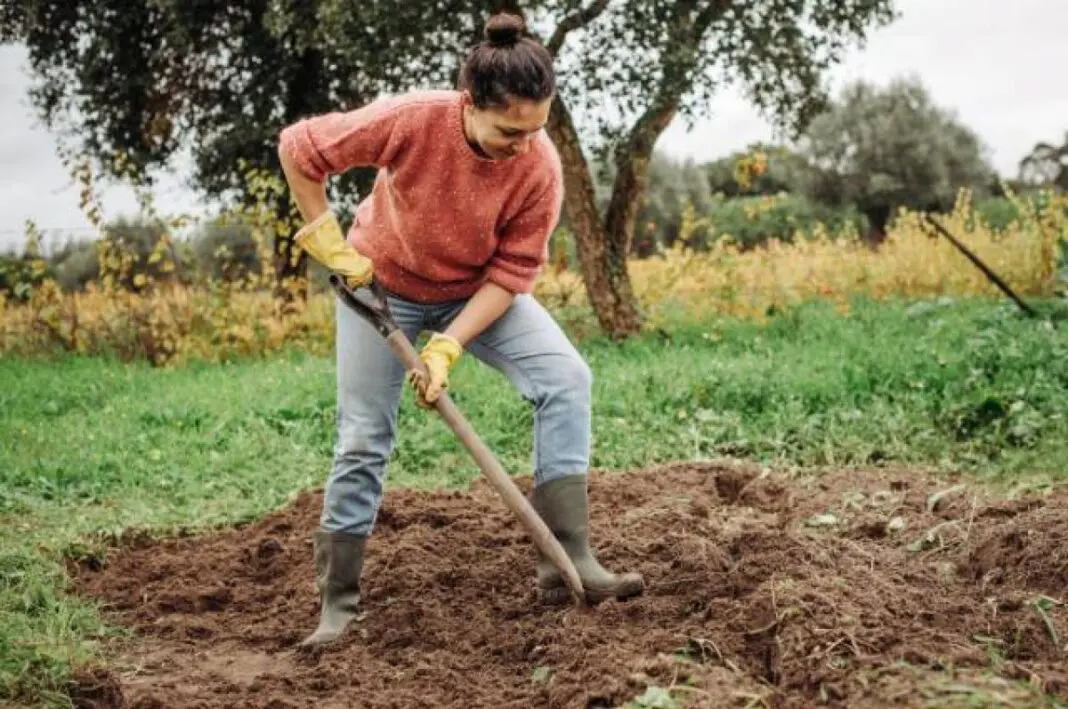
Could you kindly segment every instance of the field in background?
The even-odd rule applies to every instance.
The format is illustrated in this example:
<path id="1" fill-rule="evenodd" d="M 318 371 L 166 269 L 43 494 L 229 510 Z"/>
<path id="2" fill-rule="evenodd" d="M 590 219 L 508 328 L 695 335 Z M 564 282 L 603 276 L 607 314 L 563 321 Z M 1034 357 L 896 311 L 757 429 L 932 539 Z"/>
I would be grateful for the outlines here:
<path id="1" fill-rule="evenodd" d="M 324 291 L 321 271 L 313 270 L 312 295 L 304 307 L 281 312 L 265 285 L 269 274 L 254 274 L 239 283 L 211 281 L 195 286 L 173 285 L 163 277 L 173 268 L 163 247 L 147 258 L 155 272 L 128 274 L 130 259 L 114 252 L 101 252 L 103 278 L 82 293 L 66 292 L 48 279 L 31 289 L 25 302 L 0 302 L 0 354 L 35 357 L 69 353 L 115 356 L 125 360 L 146 360 L 158 365 L 196 360 L 219 361 L 265 354 L 285 347 L 323 354 L 330 351 L 333 331 L 333 295 Z M 832 301 L 844 312 L 851 298 L 860 296 L 874 299 L 983 296 L 999 294 L 987 278 L 946 240 L 921 223 L 921 214 L 901 212 L 884 241 L 875 249 L 849 231 L 833 234 L 819 227 L 788 242 L 773 240 L 755 249 L 740 249 L 727 233 L 707 247 L 692 247 L 713 226 L 692 211 L 683 222 L 679 240 L 663 254 L 630 262 L 633 283 L 651 331 L 675 322 L 720 315 L 744 316 L 763 323 L 772 314 L 811 300 Z M 953 213 L 941 217 L 943 224 L 1019 293 L 1029 297 L 1048 297 L 1063 286 L 1063 249 L 1068 240 L 1068 197 L 1047 195 L 1045 209 L 1037 210 L 1034 201 L 1019 202 L 1019 218 L 993 229 L 974 209 L 963 192 Z M 578 273 L 558 257 L 538 282 L 537 296 L 571 323 L 578 337 L 590 332 L 585 291 Z"/>

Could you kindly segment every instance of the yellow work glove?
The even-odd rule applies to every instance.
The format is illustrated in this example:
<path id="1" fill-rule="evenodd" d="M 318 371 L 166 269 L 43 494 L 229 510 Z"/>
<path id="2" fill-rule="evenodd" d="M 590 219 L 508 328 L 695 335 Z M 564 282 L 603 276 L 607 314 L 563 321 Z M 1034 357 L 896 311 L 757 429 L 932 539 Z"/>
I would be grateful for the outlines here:
<path id="1" fill-rule="evenodd" d="M 462 354 L 463 349 L 459 342 L 450 336 L 440 333 L 434 333 L 427 344 L 420 353 L 420 358 L 427 368 L 427 375 L 414 369 L 410 372 L 409 379 L 417 395 L 417 403 L 424 408 L 431 408 L 441 393 L 448 385 L 448 373 Z"/>
<path id="2" fill-rule="evenodd" d="M 354 289 L 369 285 L 373 276 L 372 261 L 361 254 L 346 241 L 336 217 L 332 211 L 328 210 L 298 231 L 294 238 L 297 244 L 313 258 L 331 270 L 343 276 L 349 288 Z"/>

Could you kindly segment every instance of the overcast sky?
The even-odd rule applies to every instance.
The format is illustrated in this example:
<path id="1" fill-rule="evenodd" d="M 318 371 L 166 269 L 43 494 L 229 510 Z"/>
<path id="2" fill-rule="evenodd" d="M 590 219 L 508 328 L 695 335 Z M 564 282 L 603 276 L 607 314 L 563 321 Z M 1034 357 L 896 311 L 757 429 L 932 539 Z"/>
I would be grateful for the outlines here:
<path id="1" fill-rule="evenodd" d="M 894 24 L 873 35 L 865 49 L 854 52 L 831 74 L 834 87 L 861 77 L 881 84 L 906 73 L 920 76 L 937 104 L 952 111 L 978 134 L 988 148 L 991 162 L 1003 175 L 1015 174 L 1017 162 L 1039 141 L 1058 141 L 1068 129 L 1068 89 L 1064 89 L 1063 68 L 1068 65 L 1068 44 L 1063 41 L 1064 28 L 1068 26 L 1068 0 L 898 0 L 902 16 Z M 91 234 L 78 205 L 78 192 L 56 155 L 54 137 L 38 125 L 28 105 L 25 53 L 21 47 L 0 47 L 0 189 L 0 251 L 23 243 L 24 221 L 32 218 L 45 232 L 47 242 L 57 242 L 56 232 Z M 771 128 L 737 94 L 726 93 L 711 104 L 711 114 L 688 135 L 682 125 L 673 125 L 662 137 L 657 147 L 679 157 L 690 155 L 699 161 L 719 157 L 757 140 L 774 138 Z M 157 205 L 166 212 L 200 212 L 201 207 L 182 186 L 183 175 L 174 175 L 157 190 Z M 103 209 L 107 218 L 135 212 L 136 206 L 130 191 L 115 189 L 103 194 Z M 700 154 L 692 152 L 699 134 L 705 146 Z"/>

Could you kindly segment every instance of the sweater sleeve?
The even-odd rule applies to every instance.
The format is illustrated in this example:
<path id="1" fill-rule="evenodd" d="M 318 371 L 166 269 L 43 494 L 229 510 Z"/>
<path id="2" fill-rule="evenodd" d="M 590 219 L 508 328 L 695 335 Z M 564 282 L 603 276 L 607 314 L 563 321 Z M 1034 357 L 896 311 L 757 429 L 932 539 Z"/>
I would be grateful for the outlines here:
<path id="1" fill-rule="evenodd" d="M 548 257 L 548 241 L 559 220 L 563 196 L 562 172 L 554 151 L 548 177 L 531 195 L 523 209 L 504 227 L 496 252 L 488 264 L 487 276 L 489 280 L 514 293 L 528 293 L 533 291 L 536 280 Z"/>
<path id="2" fill-rule="evenodd" d="M 329 176 L 344 172 L 351 168 L 370 166 L 384 167 L 389 164 L 403 144 L 403 106 L 407 105 L 401 97 L 387 97 L 350 111 L 328 113 L 302 119 L 284 128 L 279 137 L 282 148 L 292 157 L 299 168 L 311 179 L 320 182 Z"/>

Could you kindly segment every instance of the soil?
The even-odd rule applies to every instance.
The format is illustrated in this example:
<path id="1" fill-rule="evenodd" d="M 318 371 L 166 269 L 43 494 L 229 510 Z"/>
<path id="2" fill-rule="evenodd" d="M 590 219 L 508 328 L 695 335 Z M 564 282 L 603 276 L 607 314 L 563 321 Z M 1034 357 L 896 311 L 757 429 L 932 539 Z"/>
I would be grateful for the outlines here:
<path id="1" fill-rule="evenodd" d="M 611 570 L 638 569 L 648 582 L 644 595 L 624 602 L 609 601 L 587 610 L 538 604 L 533 588 L 534 557 L 530 540 L 489 485 L 477 481 L 469 490 L 429 492 L 395 489 L 387 493 L 365 563 L 363 613 L 340 644 L 310 653 L 296 646 L 316 625 L 318 611 L 310 542 L 322 500 L 306 492 L 283 510 L 243 527 L 206 536 L 158 540 L 131 534 L 104 560 L 80 565 L 75 576 L 79 591 L 104 603 L 114 621 L 135 630 L 106 667 L 80 676 L 71 689 L 77 706 L 102 708 L 493 707 L 809 707 L 1045 706 L 1050 697 L 1068 701 L 1068 493 L 999 500 L 964 482 L 896 469 L 774 473 L 746 465 L 680 464 L 621 474 L 595 473 L 590 482 L 592 533 L 598 556 Z M 528 492 L 530 479 L 516 480 Z"/>

